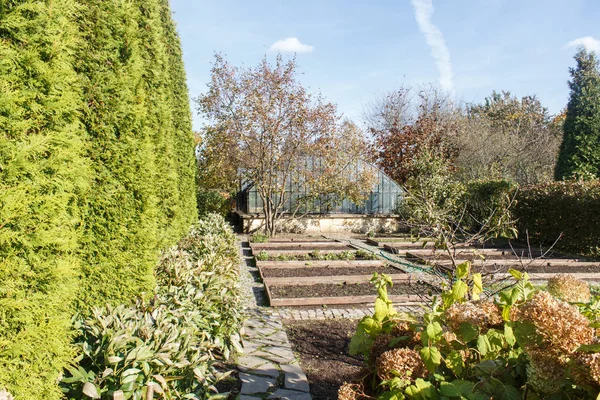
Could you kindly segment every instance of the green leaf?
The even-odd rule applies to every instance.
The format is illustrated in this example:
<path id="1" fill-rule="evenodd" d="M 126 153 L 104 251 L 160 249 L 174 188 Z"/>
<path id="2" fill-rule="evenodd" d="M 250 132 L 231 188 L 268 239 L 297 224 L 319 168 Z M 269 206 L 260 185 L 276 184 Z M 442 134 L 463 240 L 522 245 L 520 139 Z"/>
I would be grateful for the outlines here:
<path id="1" fill-rule="evenodd" d="M 466 343 L 476 338 L 479 334 L 479 329 L 475 326 L 467 322 L 462 322 L 459 327 L 458 331 L 456 333 L 457 337 L 462 341 Z"/>
<path id="2" fill-rule="evenodd" d="M 460 280 L 458 280 L 453 284 L 452 289 L 452 298 L 456 301 L 460 301 L 464 300 L 466 295 L 467 295 L 469 289 L 468 285 L 464 282 Z"/>
<path id="3" fill-rule="evenodd" d="M 522 272 L 512 268 L 511 267 L 508 271 L 508 273 L 512 275 L 515 279 L 520 280 L 524 277 L 523 276 Z"/>
<path id="4" fill-rule="evenodd" d="M 468 260 L 456 266 L 456 268 L 455 275 L 457 279 L 463 279 L 467 278 L 468 275 L 470 270 L 471 264 Z"/>
<path id="5" fill-rule="evenodd" d="M 363 319 L 360 324 L 363 326 L 364 332 L 370 336 L 370 337 L 375 338 L 381 331 L 382 327 L 381 323 L 372 318 L 367 316 L 367 317 L 363 318 Z"/>
<path id="6" fill-rule="evenodd" d="M 500 400 L 521 400 L 521 395 L 517 388 L 510 385 L 501 384 L 498 384 L 494 393 L 494 398 Z"/>
<path id="7" fill-rule="evenodd" d="M 386 302 L 380 298 L 375 299 L 375 309 L 374 318 L 375 320 L 380 322 L 384 320 L 388 315 L 388 306 Z"/>
<path id="8" fill-rule="evenodd" d="M 82 392 L 84 394 L 89 397 L 93 399 L 99 399 L 100 397 L 100 393 L 98 389 L 94 384 L 90 382 L 86 382 L 83 387 Z"/>
<path id="9" fill-rule="evenodd" d="M 423 362 L 430 372 L 434 372 L 441 363 L 441 355 L 438 349 L 434 346 L 429 346 L 427 347 L 423 347 L 420 351 L 420 355 Z"/>
<path id="10" fill-rule="evenodd" d="M 471 382 L 463 380 L 456 380 L 451 382 L 442 382 L 440 385 L 439 393 L 445 396 L 456 397 L 465 396 L 473 392 L 474 384 Z"/>
<path id="11" fill-rule="evenodd" d="M 472 296 L 473 300 L 479 300 L 480 298 L 480 294 L 483 293 L 483 289 L 482 276 L 480 273 L 477 273 L 472 275 L 473 285 L 472 292 Z"/>
<path id="12" fill-rule="evenodd" d="M 365 326 L 371 322 L 365 322 L 366 320 L 373 321 L 371 317 L 364 317 L 359 324 L 356 331 L 351 340 L 349 348 L 349 353 L 352 355 L 366 354 L 369 351 L 372 345 L 374 340 L 366 331 Z"/>
<path id="13" fill-rule="evenodd" d="M 431 341 L 435 342 L 439 341 L 442 335 L 443 331 L 443 330 L 439 322 L 435 321 L 426 326 L 426 332 L 427 336 Z"/>
<path id="14" fill-rule="evenodd" d="M 512 328 L 509 324 L 505 324 L 504 327 L 504 337 L 506 341 L 511 347 L 515 345 L 516 343 L 516 339 Z"/>
<path id="15" fill-rule="evenodd" d="M 485 335 L 479 335 L 477 339 L 477 348 L 483 357 L 484 356 L 491 350 L 491 346 L 488 337 Z"/>
<path id="16" fill-rule="evenodd" d="M 380 395 L 377 399 L 380 400 L 404 400 L 405 396 L 401 393 L 395 392 L 397 391 L 391 392 L 393 391 L 387 391 Z"/>
<path id="17" fill-rule="evenodd" d="M 411 399 L 420 400 L 439 400 L 439 395 L 431 383 L 420 378 L 418 378 L 413 385 L 406 388 L 405 392 Z"/>
<path id="18" fill-rule="evenodd" d="M 583 352 L 592 353 L 596 353 L 600 352 L 600 344 L 584 344 L 578 347 L 576 351 Z"/>
<path id="19" fill-rule="evenodd" d="M 452 350 L 445 359 L 445 362 L 449 369 L 457 376 L 461 376 L 464 370 L 464 362 L 459 352 L 455 350 Z"/>
<path id="20" fill-rule="evenodd" d="M 478 375 L 489 376 L 493 375 L 498 369 L 500 367 L 501 363 L 500 361 L 492 360 L 486 360 L 476 365 L 474 368 Z"/>
<path id="21" fill-rule="evenodd" d="M 525 347 L 531 344 L 538 344 L 541 342 L 541 338 L 537 331 L 536 327 L 532 323 L 525 321 L 515 321 L 513 324 L 513 330 L 516 341 L 520 347 Z"/>

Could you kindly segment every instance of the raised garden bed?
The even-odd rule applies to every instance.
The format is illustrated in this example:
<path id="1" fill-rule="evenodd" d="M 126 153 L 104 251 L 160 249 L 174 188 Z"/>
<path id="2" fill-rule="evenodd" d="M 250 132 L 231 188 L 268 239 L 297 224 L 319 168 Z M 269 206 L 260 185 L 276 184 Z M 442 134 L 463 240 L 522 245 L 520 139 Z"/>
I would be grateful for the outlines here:
<path id="1" fill-rule="evenodd" d="M 352 251 L 346 250 L 322 252 L 318 251 L 283 251 L 271 252 L 262 250 L 258 254 L 254 253 L 257 261 L 303 261 L 307 262 L 318 261 L 331 261 L 372 260 L 377 257 L 369 253 L 358 251 Z"/>
<path id="2" fill-rule="evenodd" d="M 332 276 L 339 275 L 343 276 L 358 275 L 371 275 L 375 272 L 389 274 L 399 273 L 399 270 L 393 267 L 383 266 L 355 266 L 353 267 L 318 267 L 306 268 L 302 267 L 298 268 L 266 268 L 260 272 L 263 278 L 286 277 L 313 277 Z"/>
<path id="3" fill-rule="evenodd" d="M 371 245 L 378 247 L 383 247 L 387 244 L 393 245 L 393 244 L 416 243 L 428 241 L 426 242 L 433 242 L 432 238 L 417 238 L 409 236 L 401 236 L 399 237 L 390 237 L 370 238 L 366 239 L 366 242 Z"/>
<path id="4" fill-rule="evenodd" d="M 304 285 L 270 285 L 271 298 L 305 298 L 358 296 L 368 296 L 377 294 L 377 290 L 373 285 L 368 283 L 360 284 L 332 284 L 322 283 L 324 284 Z M 411 295 L 426 294 L 434 288 L 430 285 L 420 282 L 414 282 L 412 283 L 398 283 L 388 290 L 389 295 Z"/>
<path id="5" fill-rule="evenodd" d="M 378 260 L 312 260 L 308 261 L 304 260 L 286 261 L 264 261 L 256 260 L 256 266 L 262 270 L 269 268 L 323 268 L 327 267 L 332 268 L 373 267 L 380 267 L 386 265 L 384 261 Z"/>
<path id="6" fill-rule="evenodd" d="M 267 243 L 283 243 L 298 242 L 302 243 L 325 242 L 336 242 L 336 240 L 327 238 L 317 237 L 278 237 L 276 238 L 270 238 Z"/>
<path id="7" fill-rule="evenodd" d="M 250 246 L 253 252 L 264 250 L 266 251 L 289 250 L 306 250 L 310 251 L 319 250 L 323 251 L 332 250 L 350 250 L 355 248 L 343 243 L 337 242 L 284 242 L 280 243 L 251 243 Z"/>
<path id="8" fill-rule="evenodd" d="M 471 260 L 476 259 L 480 260 L 483 255 L 487 260 L 496 259 L 515 259 L 519 257 L 538 257 L 542 255 L 541 251 L 532 249 L 532 250 L 523 251 L 523 249 L 515 249 L 515 252 L 511 249 L 485 248 L 480 249 L 476 248 L 470 248 L 468 249 L 463 248 L 455 250 L 453 257 Z M 450 257 L 447 251 L 436 249 L 438 250 L 426 249 L 406 250 L 406 257 L 409 258 L 436 259 L 449 259 Z M 555 258 L 564 258 L 563 256 L 557 253 L 549 253 Z"/>
<path id="9" fill-rule="evenodd" d="M 354 284 L 369 283 L 374 275 L 372 274 L 365 275 L 344 275 L 314 276 L 292 277 L 281 277 L 263 278 L 264 283 L 269 286 L 290 285 L 290 286 L 297 285 L 333 284 Z M 411 281 L 411 275 L 403 273 L 389 274 L 390 279 L 395 282 L 402 282 Z"/>

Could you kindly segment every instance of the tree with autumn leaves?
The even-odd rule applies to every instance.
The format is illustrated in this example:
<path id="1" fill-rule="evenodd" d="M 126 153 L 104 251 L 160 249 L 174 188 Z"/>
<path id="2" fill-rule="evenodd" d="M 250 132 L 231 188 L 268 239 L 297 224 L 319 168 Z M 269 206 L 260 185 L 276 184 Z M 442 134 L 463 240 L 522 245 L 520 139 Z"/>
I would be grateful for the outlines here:
<path id="1" fill-rule="evenodd" d="M 217 53 L 212 70 L 208 91 L 197 98 L 199 111 L 211 122 L 202 133 L 199 159 L 211 167 L 219 169 L 208 175 L 222 177 L 221 184 L 230 188 L 237 179 L 253 183 L 262 201 L 266 234 L 273 235 L 277 234 L 278 223 L 286 213 L 293 216 L 316 198 L 334 203 L 344 198 L 357 202 L 364 201 L 373 184 L 374 179 L 369 172 L 356 173 L 355 161 L 367 157 L 367 146 L 360 130 L 348 121 L 341 123 L 335 105 L 326 101 L 321 95 L 309 93 L 296 79 L 297 64 L 294 58 L 286 62 L 279 55 L 272 66 L 265 57 L 255 68 L 239 68 L 231 65 Z M 293 210 L 286 210 L 285 205 L 293 201 Z M 290 198 L 299 192 L 309 193 L 305 196 Z M 304 190 L 289 190 L 293 187 Z"/>

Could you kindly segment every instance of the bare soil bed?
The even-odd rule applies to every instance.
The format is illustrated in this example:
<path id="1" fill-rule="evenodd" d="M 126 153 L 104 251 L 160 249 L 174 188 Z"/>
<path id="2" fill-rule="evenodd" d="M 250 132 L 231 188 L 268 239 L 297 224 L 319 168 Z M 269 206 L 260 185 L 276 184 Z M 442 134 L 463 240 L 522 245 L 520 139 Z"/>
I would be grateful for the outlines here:
<path id="1" fill-rule="evenodd" d="M 280 286 L 274 285 L 269 287 L 272 298 L 304 298 L 327 297 L 362 296 L 377 295 L 377 290 L 373 284 L 325 284 Z M 388 288 L 388 295 L 407 295 L 426 294 L 435 289 L 426 283 L 418 282 L 413 283 L 396 283 L 392 288 Z"/>
<path id="2" fill-rule="evenodd" d="M 354 252 L 350 252 L 345 258 L 337 254 L 322 253 L 317 256 L 311 253 L 295 255 L 287 255 L 283 254 L 269 255 L 265 258 L 261 258 L 257 257 L 257 260 L 266 261 L 301 261 L 338 260 L 372 260 L 376 259 L 375 257 L 370 255 L 364 256 L 359 253 L 357 256 Z"/>
<path id="3" fill-rule="evenodd" d="M 572 266 L 563 266 L 536 264 L 530 265 L 524 268 L 512 266 L 503 266 L 499 263 L 495 265 L 487 265 L 484 267 L 473 267 L 473 272 L 492 273 L 501 273 L 506 272 L 511 268 L 530 273 L 547 273 L 562 274 L 585 273 L 600 273 L 600 264 L 595 265 L 579 266 L 576 265 Z"/>
<path id="4" fill-rule="evenodd" d="M 314 400 L 336 400 L 338 388 L 345 382 L 353 381 L 360 373 L 363 364 L 360 357 L 348 355 L 348 351 L 350 340 L 356 329 L 358 321 L 343 319 L 311 321 L 283 321 L 294 352 L 299 354 L 301 366 L 306 374 L 309 382 L 311 395 Z"/>
<path id="5" fill-rule="evenodd" d="M 392 267 L 380 266 L 382 267 L 344 267 L 302 268 L 267 268 L 262 270 L 263 275 L 265 278 L 278 277 L 298 277 L 321 276 L 338 276 L 361 275 L 369 275 L 375 272 L 389 274 L 395 274 L 402 273 L 402 271 Z"/>

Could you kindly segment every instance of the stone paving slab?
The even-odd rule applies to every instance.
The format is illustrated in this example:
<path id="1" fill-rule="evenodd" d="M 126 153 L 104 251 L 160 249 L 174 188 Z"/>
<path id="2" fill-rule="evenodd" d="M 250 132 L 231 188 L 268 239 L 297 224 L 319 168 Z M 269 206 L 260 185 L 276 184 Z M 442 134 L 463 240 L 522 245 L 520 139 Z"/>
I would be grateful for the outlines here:
<path id="1" fill-rule="evenodd" d="M 291 389 L 305 392 L 309 392 L 309 386 L 307 382 L 307 377 L 299 366 L 295 365 L 287 365 L 283 364 L 285 365 L 281 365 L 281 369 L 285 372 L 285 376 L 284 385 L 286 389 Z"/>
<path id="2" fill-rule="evenodd" d="M 294 400 L 313 400 L 309 393 L 285 389 L 279 389 L 266 398 L 269 399 Z"/>
<path id="3" fill-rule="evenodd" d="M 245 373 L 240 373 L 239 376 L 242 383 L 241 394 L 248 394 L 267 393 L 277 386 L 277 383 L 276 379 L 259 376 Z"/>

